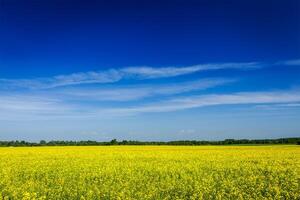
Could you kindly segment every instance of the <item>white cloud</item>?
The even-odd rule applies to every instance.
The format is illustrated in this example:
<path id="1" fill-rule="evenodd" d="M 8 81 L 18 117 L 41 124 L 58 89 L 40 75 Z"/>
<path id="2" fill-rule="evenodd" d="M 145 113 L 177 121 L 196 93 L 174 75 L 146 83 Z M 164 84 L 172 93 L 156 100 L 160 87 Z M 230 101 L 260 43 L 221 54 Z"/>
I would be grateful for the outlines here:
<path id="1" fill-rule="evenodd" d="M 67 75 L 60 75 L 53 77 L 46 78 L 28 79 L 0 79 L 0 86 L 10 89 L 13 88 L 18 88 L 41 89 L 47 89 L 65 86 L 76 85 L 86 84 L 99 83 L 110 83 L 119 81 L 122 77 L 123 75 L 118 71 L 113 69 L 101 72 L 95 72 L 75 73 Z"/>
<path id="2" fill-rule="evenodd" d="M 166 67 L 162 68 L 144 67 L 131 67 L 123 69 L 121 71 L 128 75 L 137 76 L 141 78 L 147 78 L 145 79 L 155 78 L 159 78 L 170 77 L 188 74 L 197 72 L 202 71 L 210 70 L 227 69 L 246 69 L 257 68 L 261 67 L 260 63 L 254 62 L 251 62 L 247 63 L 234 63 L 212 64 L 208 64 L 196 65 L 184 67 Z"/>
<path id="3" fill-rule="evenodd" d="M 115 106 L 109 106 L 102 107 L 102 104 L 92 105 L 83 103 L 69 102 L 58 99 L 47 97 L 39 97 L 22 95 L 10 96 L 0 95 L 0 120 L 30 120 L 61 119 L 59 118 L 72 119 L 95 118 L 122 116 L 132 115 L 144 113 L 152 113 L 171 112 L 188 109 L 210 106 L 227 105 L 256 104 L 265 105 L 280 104 L 283 106 L 298 106 L 300 103 L 300 90 L 289 90 L 287 91 L 255 92 L 244 92 L 228 94 L 195 95 L 187 97 L 177 98 L 173 98 L 163 101 L 157 101 L 153 103 L 136 106 L 121 105 Z"/>
<path id="4" fill-rule="evenodd" d="M 75 73 L 66 75 L 60 75 L 52 77 L 45 78 L 27 79 L 0 79 L 0 86 L 3 88 L 18 88 L 41 89 L 46 89 L 65 86 L 85 84 L 100 83 L 110 83 L 117 82 L 123 79 L 151 79 L 171 77 L 189 74 L 201 71 L 211 70 L 228 69 L 249 69 L 262 67 L 260 63 L 252 62 L 247 63 L 234 63 L 212 64 L 207 64 L 190 66 L 180 67 L 162 67 L 158 68 L 154 67 L 131 67 L 116 69 L 111 69 L 104 71 Z"/>
<path id="5" fill-rule="evenodd" d="M 114 114 L 132 114 L 158 112 L 168 112 L 201 107 L 223 105 L 228 105 L 251 104 L 261 104 L 284 103 L 296 103 L 300 102 L 300 91 L 276 91 L 274 92 L 251 92 L 228 94 L 220 94 L 208 95 L 192 96 L 184 98 L 177 98 L 164 101 L 141 106 L 126 108 L 122 108 L 108 109 L 107 112 Z"/>
<path id="6" fill-rule="evenodd" d="M 22 94 L 24 95 L 19 94 L 21 95 L 0 95 L 0 112 L 6 112 L 4 111 L 13 112 L 34 113 L 43 113 L 48 114 L 52 113 L 56 114 L 58 113 L 62 113 L 68 110 L 71 110 L 72 108 L 63 103 L 63 101 L 56 99 L 48 97 L 44 97 L 27 95 Z"/>
<path id="7" fill-rule="evenodd" d="M 278 104 L 272 104 L 262 105 L 258 105 L 254 106 L 254 108 L 259 109 L 272 110 L 276 110 L 291 109 L 300 108 L 300 103 L 282 103 Z"/>
<path id="8" fill-rule="evenodd" d="M 280 64 L 293 66 L 296 65 L 294 66 L 298 65 L 299 67 L 300 63 L 300 59 L 297 59 L 293 60 L 289 60 L 277 63 Z"/>
<path id="9" fill-rule="evenodd" d="M 166 85 L 167 84 L 151 85 L 133 85 L 125 87 L 99 88 L 69 88 L 57 90 L 45 91 L 28 91 L 22 92 L 14 91 L 9 91 L 0 93 L 0 118 L 4 119 L 13 116 L 12 118 L 19 118 L 19 117 L 36 119 L 38 117 L 42 118 L 59 117 L 69 117 L 73 118 L 80 117 L 87 117 L 91 115 L 95 115 L 97 109 L 103 104 L 99 103 L 95 104 L 89 101 L 106 101 L 110 102 L 115 101 L 129 101 L 136 100 L 148 97 L 167 96 L 197 90 L 205 89 L 233 82 L 233 79 L 224 79 L 220 78 L 218 79 L 207 79 Z"/>
<path id="10" fill-rule="evenodd" d="M 57 93 L 66 96 L 73 99 L 75 98 L 83 100 L 102 101 L 125 101 L 136 100 L 156 96 L 162 96 L 178 94 L 188 92 L 207 89 L 210 88 L 226 84 L 231 83 L 235 81 L 234 79 L 215 78 L 213 79 L 206 79 L 179 83 L 175 84 L 171 84 L 165 85 L 167 84 L 151 85 L 136 85 L 127 87 L 99 88 L 95 89 L 87 88 L 81 89 L 83 88 L 77 88 L 61 90 Z"/>

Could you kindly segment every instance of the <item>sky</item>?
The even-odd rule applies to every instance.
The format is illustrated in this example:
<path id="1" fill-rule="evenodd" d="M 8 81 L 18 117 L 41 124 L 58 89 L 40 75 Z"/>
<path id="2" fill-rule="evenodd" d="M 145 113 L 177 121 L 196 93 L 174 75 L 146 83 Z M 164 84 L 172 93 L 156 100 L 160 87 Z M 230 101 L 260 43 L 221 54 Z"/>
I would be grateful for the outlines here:
<path id="1" fill-rule="evenodd" d="M 300 137 L 300 2 L 296 0 L 243 0 L 151 0 L 127 1 L 115 0 L 108 1 L 84 0 L 0 0 L 0 140 L 89 140 L 108 141 L 115 138 L 119 140 L 167 141 L 174 140 L 222 140 L 228 138 L 240 139 L 244 138 L 251 139 L 294 137 Z"/>

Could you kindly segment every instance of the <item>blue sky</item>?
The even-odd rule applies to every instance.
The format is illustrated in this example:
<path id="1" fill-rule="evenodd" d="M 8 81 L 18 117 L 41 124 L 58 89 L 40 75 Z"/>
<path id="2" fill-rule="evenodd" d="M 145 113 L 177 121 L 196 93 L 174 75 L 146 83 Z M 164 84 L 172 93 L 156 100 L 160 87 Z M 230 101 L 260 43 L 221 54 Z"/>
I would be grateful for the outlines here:
<path id="1" fill-rule="evenodd" d="M 48 1 L 0 0 L 0 140 L 79 140 L 110 140 L 114 138 L 132 140 L 180 140 L 184 139 L 213 140 L 229 138 L 271 138 L 300 136 L 300 4 L 298 0 L 272 1 L 194 1 L 190 0 L 134 1 L 82 1 L 78 0 Z"/>

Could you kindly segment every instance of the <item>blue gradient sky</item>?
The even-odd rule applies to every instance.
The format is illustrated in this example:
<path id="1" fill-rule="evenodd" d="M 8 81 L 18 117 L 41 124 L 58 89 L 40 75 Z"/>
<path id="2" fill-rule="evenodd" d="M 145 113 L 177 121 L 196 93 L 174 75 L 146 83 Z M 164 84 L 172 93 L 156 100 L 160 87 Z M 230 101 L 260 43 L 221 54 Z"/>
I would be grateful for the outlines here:
<path id="1" fill-rule="evenodd" d="M 96 140 L 125 139 L 148 140 L 214 139 L 237 138 L 271 138 L 300 136 L 300 4 L 299 0 L 271 1 L 240 1 L 236 0 L 202 1 L 182 0 L 138 1 L 46 0 L 40 1 L 24 0 L 0 0 L 0 140 L 36 140 L 45 139 Z"/>

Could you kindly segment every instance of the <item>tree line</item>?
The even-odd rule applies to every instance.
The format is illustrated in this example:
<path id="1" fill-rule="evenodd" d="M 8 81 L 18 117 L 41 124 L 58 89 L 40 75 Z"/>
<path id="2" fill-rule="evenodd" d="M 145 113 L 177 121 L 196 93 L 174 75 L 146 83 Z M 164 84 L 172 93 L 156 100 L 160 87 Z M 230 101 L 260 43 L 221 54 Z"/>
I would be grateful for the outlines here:
<path id="1" fill-rule="evenodd" d="M 191 145 L 189 146 L 196 145 L 194 146 L 201 145 L 251 145 L 274 144 L 296 144 L 300 145 L 300 136 L 295 138 L 290 138 L 268 139 L 227 139 L 219 141 L 209 141 L 189 140 L 167 141 L 168 142 L 160 141 L 139 141 L 127 140 L 117 141 L 116 139 L 106 142 L 88 140 L 86 141 L 48 141 L 42 140 L 39 142 L 17 141 L 19 140 L 11 141 L 0 141 L 0 146 L 5 147 L 40 146 L 99 146 L 122 145 Z"/>

